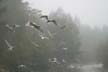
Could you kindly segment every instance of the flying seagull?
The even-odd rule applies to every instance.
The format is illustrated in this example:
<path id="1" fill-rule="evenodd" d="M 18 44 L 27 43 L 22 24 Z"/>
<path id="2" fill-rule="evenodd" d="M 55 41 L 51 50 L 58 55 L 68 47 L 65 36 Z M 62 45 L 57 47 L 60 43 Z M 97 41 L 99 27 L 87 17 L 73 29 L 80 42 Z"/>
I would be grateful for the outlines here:
<path id="1" fill-rule="evenodd" d="M 32 22 L 30 22 L 30 25 L 36 28 L 36 29 L 40 29 L 40 26 L 35 24 Z"/>
<path id="2" fill-rule="evenodd" d="M 32 22 L 28 23 L 33 27 L 40 31 L 40 32 L 44 32 L 43 31 L 40 26 L 35 24 Z"/>
<path id="3" fill-rule="evenodd" d="M 46 31 L 48 32 L 48 36 L 51 38 L 53 38 L 57 33 L 58 32 L 52 33 L 50 31 Z"/>
<path id="4" fill-rule="evenodd" d="M 45 18 L 48 22 L 48 16 L 46 15 L 44 15 L 39 18 Z"/>
<path id="5" fill-rule="evenodd" d="M 39 45 L 32 41 L 32 43 L 35 47 L 39 47 Z"/>
<path id="6" fill-rule="evenodd" d="M 46 36 L 44 36 L 40 34 L 40 38 L 43 40 L 46 39 L 50 39 Z"/>
<path id="7" fill-rule="evenodd" d="M 5 43 L 6 43 L 8 47 L 8 51 L 9 49 L 10 51 L 13 50 L 14 47 L 6 40 L 5 39 Z"/>
<path id="8" fill-rule="evenodd" d="M 67 63 L 66 62 L 63 58 L 62 61 L 63 63 Z"/>
<path id="9" fill-rule="evenodd" d="M 7 24 L 5 25 L 10 31 L 15 32 L 15 28 L 19 27 L 21 26 L 16 24 L 12 25 Z"/>
<path id="10" fill-rule="evenodd" d="M 49 58 L 49 62 L 60 64 L 57 59 L 58 58 L 51 58 L 53 59 Z"/>
<path id="11" fill-rule="evenodd" d="M 64 50 L 68 50 L 68 48 L 61 48 Z"/>
<path id="12" fill-rule="evenodd" d="M 49 31 L 47 31 L 49 36 L 49 37 L 53 38 L 53 36 L 51 32 Z"/>
<path id="13" fill-rule="evenodd" d="M 7 24 L 5 25 L 10 31 L 15 32 L 15 30 L 13 30 L 13 28 L 9 25 Z"/>
<path id="14" fill-rule="evenodd" d="M 48 20 L 47 23 L 52 22 L 56 25 L 58 25 L 56 21 L 57 20 Z"/>
<path id="15" fill-rule="evenodd" d="M 20 25 L 16 24 L 12 25 L 13 29 L 14 28 L 20 27 Z"/>
<path id="16" fill-rule="evenodd" d="M 53 22 L 56 26 L 57 24 L 56 20 L 50 20 L 47 15 L 43 15 L 39 18 L 45 18 L 47 21 L 47 23 L 52 22 Z"/>
<path id="17" fill-rule="evenodd" d="M 17 68 L 25 68 L 27 66 L 23 64 L 21 64 L 17 66 L 19 67 Z"/>

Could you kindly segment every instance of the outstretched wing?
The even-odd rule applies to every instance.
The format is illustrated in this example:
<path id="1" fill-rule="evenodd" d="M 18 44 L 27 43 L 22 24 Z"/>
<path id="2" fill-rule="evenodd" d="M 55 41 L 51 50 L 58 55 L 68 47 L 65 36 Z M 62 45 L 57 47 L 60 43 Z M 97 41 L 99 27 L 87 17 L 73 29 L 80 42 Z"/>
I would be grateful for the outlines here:
<path id="1" fill-rule="evenodd" d="M 44 15 L 39 18 L 46 18 L 44 19 L 48 20 L 48 16 L 46 15 Z"/>
<path id="2" fill-rule="evenodd" d="M 40 26 L 35 24 L 32 22 L 30 22 L 31 27 L 32 26 L 41 32 L 43 32 L 43 31 L 40 27 Z"/>
<path id="3" fill-rule="evenodd" d="M 56 25 L 58 25 L 56 21 L 54 20 L 51 21 Z"/>
<path id="4" fill-rule="evenodd" d="M 5 25 L 11 32 L 15 32 L 15 29 L 11 26 L 7 24 Z"/>
<path id="5" fill-rule="evenodd" d="M 6 40 L 5 41 L 6 45 L 7 43 L 8 49 L 9 50 L 13 50 L 14 47 Z"/>
<path id="6" fill-rule="evenodd" d="M 48 20 L 47 23 L 52 22 L 56 25 L 58 25 L 56 21 L 54 20 Z"/>
<path id="7" fill-rule="evenodd" d="M 37 29 L 41 28 L 39 27 L 41 26 L 37 25 L 32 22 L 30 22 L 30 25 Z"/>

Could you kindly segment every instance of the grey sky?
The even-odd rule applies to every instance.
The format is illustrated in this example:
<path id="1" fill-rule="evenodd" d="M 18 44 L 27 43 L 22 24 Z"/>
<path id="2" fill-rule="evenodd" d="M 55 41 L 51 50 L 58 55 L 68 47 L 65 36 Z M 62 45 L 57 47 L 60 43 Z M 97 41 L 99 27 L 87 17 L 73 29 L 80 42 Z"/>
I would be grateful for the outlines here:
<path id="1" fill-rule="evenodd" d="M 43 12 L 47 14 L 52 11 L 55 11 L 58 7 L 62 7 L 65 11 L 66 12 L 70 13 L 72 16 L 78 16 L 80 19 L 82 24 L 87 24 L 91 26 L 95 26 L 96 25 L 100 26 L 106 24 L 108 25 L 108 0 L 26 0 L 29 1 L 32 7 L 35 8 L 42 10 Z"/>

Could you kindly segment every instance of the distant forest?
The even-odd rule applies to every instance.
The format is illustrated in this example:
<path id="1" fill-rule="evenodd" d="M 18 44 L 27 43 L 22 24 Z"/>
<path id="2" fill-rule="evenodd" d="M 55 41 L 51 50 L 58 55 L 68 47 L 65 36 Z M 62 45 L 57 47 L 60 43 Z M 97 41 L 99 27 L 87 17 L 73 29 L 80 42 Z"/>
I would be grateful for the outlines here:
<path id="1" fill-rule="evenodd" d="M 80 64 L 97 63 L 101 63 L 103 64 L 105 69 L 107 69 L 108 68 L 108 64 L 107 60 L 108 55 L 107 50 L 108 52 L 107 46 L 108 48 L 108 26 L 103 26 L 103 28 L 101 29 L 97 27 L 93 29 L 91 27 L 87 26 L 81 24 L 79 18 L 77 17 L 73 17 L 69 14 L 64 12 L 63 8 L 59 8 L 54 12 L 52 12 L 48 15 L 43 15 L 41 10 L 30 8 L 28 2 L 22 2 L 22 0 L 0 0 L 0 72 L 72 72 L 72 70 L 68 67 L 72 64 Z M 79 71 L 75 71 L 73 72 L 77 72 Z"/>

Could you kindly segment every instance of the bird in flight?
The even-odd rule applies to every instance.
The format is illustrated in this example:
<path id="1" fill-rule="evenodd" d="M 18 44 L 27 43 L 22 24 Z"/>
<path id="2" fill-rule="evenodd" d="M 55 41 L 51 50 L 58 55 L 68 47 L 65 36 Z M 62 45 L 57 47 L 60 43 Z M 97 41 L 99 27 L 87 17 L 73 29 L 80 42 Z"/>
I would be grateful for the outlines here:
<path id="1" fill-rule="evenodd" d="M 35 28 L 41 32 L 43 32 L 43 31 L 40 26 L 35 24 L 36 23 L 31 22 L 29 23 L 30 25 L 31 26 Z"/>
<path id="2" fill-rule="evenodd" d="M 58 32 L 52 33 L 50 31 L 46 31 L 48 32 L 48 36 L 51 38 L 53 38 L 57 33 Z"/>
<path id="3" fill-rule="evenodd" d="M 35 24 L 32 22 L 30 22 L 30 25 L 36 28 L 36 29 L 40 29 L 40 26 Z"/>
<path id="4" fill-rule="evenodd" d="M 7 24 L 5 25 L 10 31 L 15 32 L 15 28 L 19 27 L 21 26 L 16 24 L 12 25 Z"/>
<path id="5" fill-rule="evenodd" d="M 43 33 L 43 31 L 40 26 L 35 24 L 36 23 L 30 22 L 29 22 L 24 26 L 29 26 L 35 28 L 41 32 Z"/>
<path id="6" fill-rule="evenodd" d="M 66 62 L 63 58 L 62 61 L 63 63 L 67 63 Z"/>
<path id="7" fill-rule="evenodd" d="M 40 34 L 40 38 L 43 40 L 46 39 L 50 39 L 46 36 L 44 36 Z"/>
<path id="8" fill-rule="evenodd" d="M 23 64 L 20 65 L 18 65 L 18 68 L 25 68 L 27 66 Z"/>
<path id="9" fill-rule="evenodd" d="M 14 47 L 6 40 L 5 39 L 5 43 L 7 44 L 8 48 L 8 50 L 12 51 Z"/>
<path id="10" fill-rule="evenodd" d="M 64 48 L 66 47 L 62 48 L 64 50 L 68 50 L 68 48 Z"/>
<path id="11" fill-rule="evenodd" d="M 44 19 L 48 20 L 48 16 L 46 15 L 44 15 L 39 18 L 46 18 Z"/>
<path id="12" fill-rule="evenodd" d="M 13 26 L 13 28 L 21 27 L 19 26 L 21 25 L 15 24 L 11 26 Z"/>
<path id="13" fill-rule="evenodd" d="M 58 25 L 56 21 L 57 20 L 48 20 L 47 23 L 52 22 L 56 25 Z"/>
<path id="14" fill-rule="evenodd" d="M 49 37 L 53 38 L 53 36 L 51 32 L 49 31 L 47 31 L 49 36 Z"/>
<path id="15" fill-rule="evenodd" d="M 47 15 L 44 15 L 39 18 L 45 18 L 47 21 L 47 23 L 52 22 L 56 25 L 58 25 L 56 21 L 57 20 L 50 20 Z"/>
<path id="16" fill-rule="evenodd" d="M 58 58 L 49 58 L 49 62 L 60 64 L 57 59 Z"/>
<path id="17" fill-rule="evenodd" d="M 32 41 L 32 43 L 35 47 L 39 48 L 39 45 Z"/>

